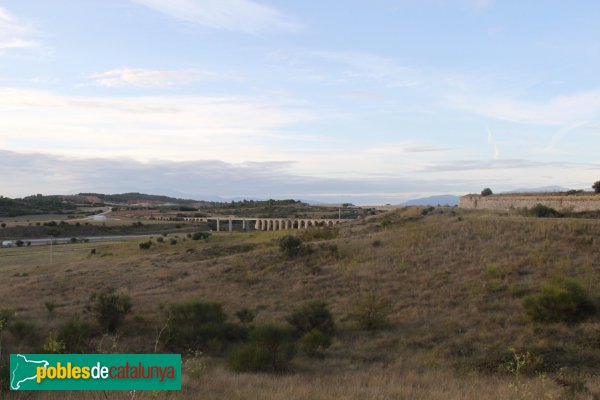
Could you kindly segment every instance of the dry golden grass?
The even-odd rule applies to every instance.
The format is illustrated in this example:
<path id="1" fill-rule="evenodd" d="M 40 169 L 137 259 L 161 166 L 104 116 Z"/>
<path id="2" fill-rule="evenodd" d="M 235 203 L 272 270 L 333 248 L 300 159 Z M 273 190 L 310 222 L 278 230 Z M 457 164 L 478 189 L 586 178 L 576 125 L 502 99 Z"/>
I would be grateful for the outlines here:
<path id="1" fill-rule="evenodd" d="M 159 394 L 158 398 L 206 398 L 327 399 L 331 398 L 386 399 L 488 398 L 503 399 L 574 398 L 556 383 L 558 368 L 584 372 L 588 391 L 579 395 L 581 399 L 600 392 L 596 369 L 600 364 L 600 321 L 596 318 L 572 328 L 564 325 L 534 326 L 526 318 L 521 299 L 559 271 L 578 277 L 592 293 L 600 293 L 600 247 L 600 221 L 552 220 L 507 217 L 484 213 L 442 208 L 424 217 L 419 208 L 410 208 L 356 222 L 341 228 L 338 238 L 310 243 L 312 252 L 291 261 L 280 255 L 276 239 L 287 232 L 216 233 L 207 241 L 179 240 L 176 245 L 162 244 L 149 250 L 139 250 L 138 241 L 55 246 L 54 263 L 49 266 L 47 248 L 21 248 L 0 251 L 0 308 L 16 310 L 20 317 L 37 325 L 41 338 L 71 316 L 81 314 L 91 294 L 109 287 L 132 295 L 134 309 L 117 338 L 105 338 L 99 351 L 153 352 L 156 333 L 164 321 L 160 306 L 190 299 L 220 301 L 229 315 L 244 307 L 260 310 L 256 321 L 280 321 L 301 303 L 313 299 L 327 300 L 340 330 L 324 361 L 299 358 L 294 362 L 295 373 L 282 376 L 246 374 L 236 375 L 224 369 L 222 360 L 205 360 L 208 368 L 197 376 L 186 376 L 184 391 L 178 394 Z M 391 302 L 390 328 L 376 332 L 360 331 L 349 318 L 362 294 L 373 290 Z M 513 379 L 506 371 L 510 346 L 521 355 L 531 351 L 533 362 L 519 394 L 510 385 Z M 22 350 L 30 346 L 7 336 L 6 344 Z M 43 302 L 54 301 L 58 308 L 49 316 Z M 534 375 L 537 370 L 547 372 L 545 380 Z M 97 255 L 89 255 L 90 248 L 97 248 Z M 145 393 L 143 398 L 153 398 L 153 394 Z"/>

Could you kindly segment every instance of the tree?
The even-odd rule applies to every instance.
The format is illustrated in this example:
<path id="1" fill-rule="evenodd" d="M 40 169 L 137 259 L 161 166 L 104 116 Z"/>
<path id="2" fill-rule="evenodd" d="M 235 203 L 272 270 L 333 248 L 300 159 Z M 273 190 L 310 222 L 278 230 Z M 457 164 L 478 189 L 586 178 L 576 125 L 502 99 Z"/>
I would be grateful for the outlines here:
<path id="1" fill-rule="evenodd" d="M 121 324 L 126 316 L 130 311 L 132 306 L 131 299 L 128 295 L 113 293 L 108 291 L 100 294 L 95 303 L 91 307 L 92 312 L 96 315 L 97 320 L 100 326 L 106 331 L 113 334 Z"/>
<path id="2" fill-rule="evenodd" d="M 288 235 L 279 239 L 279 244 L 280 250 L 288 256 L 288 258 L 293 258 L 297 256 L 300 252 L 302 248 L 302 240 L 292 235 Z"/>
<path id="3" fill-rule="evenodd" d="M 594 188 L 595 193 L 600 193 L 600 181 L 596 181 L 592 186 L 593 190 Z"/>
<path id="4" fill-rule="evenodd" d="M 481 191 L 481 196 L 488 196 L 493 194 L 492 190 L 490 188 L 486 188 Z"/>
<path id="5" fill-rule="evenodd" d="M 332 315 L 328 308 L 327 303 L 322 301 L 314 300 L 304 304 L 285 319 L 289 324 L 293 326 L 295 331 L 301 336 L 315 329 L 319 329 L 323 334 L 332 335 L 335 330 L 335 326 Z"/>

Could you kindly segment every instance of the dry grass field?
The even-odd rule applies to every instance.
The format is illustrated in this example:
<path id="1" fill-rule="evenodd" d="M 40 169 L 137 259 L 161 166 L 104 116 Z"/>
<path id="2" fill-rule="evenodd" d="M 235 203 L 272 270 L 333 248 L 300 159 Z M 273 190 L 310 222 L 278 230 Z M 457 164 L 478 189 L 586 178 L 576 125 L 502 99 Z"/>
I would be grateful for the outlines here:
<path id="1" fill-rule="evenodd" d="M 184 389 L 180 392 L 8 394 L 8 398 L 101 398 L 306 399 L 577 399 L 600 398 L 600 318 L 596 315 L 578 324 L 535 324 L 526 315 L 522 300 L 557 275 L 576 277 L 596 302 L 600 294 L 600 220 L 580 220 L 513 217 L 448 208 L 405 208 L 343 225 L 333 238 L 322 240 L 318 233 L 304 232 L 306 250 L 295 259 L 283 256 L 277 242 L 287 232 L 218 233 L 205 240 L 192 240 L 181 235 L 173 245 L 168 238 L 147 250 L 139 249 L 139 240 L 107 243 L 83 243 L 54 246 L 51 264 L 48 247 L 0 249 L 0 310 L 10 310 L 31 328 L 2 332 L 2 353 L 37 350 L 49 335 L 75 314 L 89 320 L 86 308 L 94 294 L 109 289 L 132 296 L 132 310 L 117 333 L 95 337 L 91 346 L 98 352 L 150 352 L 166 350 L 155 340 L 165 322 L 165 309 L 172 303 L 188 300 L 220 302 L 233 322 L 237 311 L 246 308 L 257 311 L 256 323 L 273 321 L 284 324 L 286 316 L 307 300 L 326 300 L 337 324 L 337 333 L 322 359 L 299 354 L 292 362 L 292 370 L 286 374 L 234 373 L 228 369 L 223 356 L 205 355 L 184 357 Z M 351 317 L 369 295 L 389 305 L 389 326 L 373 331 L 360 328 Z M 525 360 L 515 373 L 517 360 Z"/>

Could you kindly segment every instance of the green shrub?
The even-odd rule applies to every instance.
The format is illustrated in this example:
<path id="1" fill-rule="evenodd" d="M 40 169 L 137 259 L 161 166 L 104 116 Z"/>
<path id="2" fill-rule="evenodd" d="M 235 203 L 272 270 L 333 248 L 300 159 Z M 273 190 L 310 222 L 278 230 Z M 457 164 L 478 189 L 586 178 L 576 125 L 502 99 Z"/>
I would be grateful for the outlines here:
<path id="1" fill-rule="evenodd" d="M 228 359 L 228 365 L 233 371 L 240 372 L 270 372 L 275 373 L 288 371 L 292 360 L 296 353 L 296 347 L 290 330 L 284 327 L 271 324 L 266 324 L 254 328 L 250 333 L 250 338 L 249 342 L 235 347 L 230 353 Z"/>
<path id="2" fill-rule="evenodd" d="M 389 315 L 391 312 L 391 307 L 389 301 L 373 292 L 371 291 L 367 293 L 356 303 L 355 310 L 350 314 L 350 318 L 354 320 L 360 329 L 374 330 L 384 328 L 389 325 Z"/>
<path id="3" fill-rule="evenodd" d="M 11 319 L 14 317 L 14 312 L 9 310 L 1 309 L 0 310 L 0 328 L 6 328 Z"/>
<path id="4" fill-rule="evenodd" d="M 312 301 L 307 303 L 306 303 L 286 318 L 286 320 L 294 329 L 298 337 L 317 329 L 328 335 L 333 335 L 335 330 L 335 326 L 331 312 L 328 309 L 327 303 L 320 301 Z"/>
<path id="5" fill-rule="evenodd" d="M 591 297 L 577 279 L 559 275 L 542 287 L 539 293 L 529 295 L 524 298 L 524 307 L 529 317 L 535 322 L 544 323 L 563 322 L 571 324 L 578 323 L 592 316 L 596 311 L 596 307 Z"/>
<path id="6" fill-rule="evenodd" d="M 121 325 L 125 317 L 131 310 L 132 304 L 129 295 L 113 293 L 109 291 L 100 294 L 97 298 L 95 303 L 91 307 L 92 312 L 94 313 L 97 319 L 99 326 L 104 330 L 111 333 L 115 332 L 117 328 Z"/>
<path id="7" fill-rule="evenodd" d="M 18 317 L 13 317 L 8 324 L 8 331 L 20 342 L 25 340 L 31 342 L 35 341 L 37 329 L 34 325 Z"/>
<path id="8" fill-rule="evenodd" d="M 216 353 L 220 352 L 228 342 L 234 342 L 245 340 L 247 336 L 247 330 L 239 325 L 226 322 L 227 317 L 219 303 L 191 301 L 172 305 L 169 310 L 167 329 L 163 341 L 170 349 L 181 351 L 194 351 L 198 350 Z"/>
<path id="9" fill-rule="evenodd" d="M 57 337 L 57 340 L 64 343 L 66 350 L 71 353 L 84 353 L 91 350 L 90 339 L 94 337 L 98 332 L 97 327 L 91 323 L 80 319 L 77 317 L 73 317 L 60 327 Z"/>
<path id="10" fill-rule="evenodd" d="M 421 210 L 421 215 L 425 216 L 431 213 L 435 210 L 435 207 L 431 206 L 429 206 Z"/>
<path id="11" fill-rule="evenodd" d="M 287 235 L 281 238 L 280 238 L 278 242 L 280 250 L 289 258 L 293 258 L 300 254 L 302 247 L 302 240 L 295 236 L 291 235 Z"/>
<path id="12" fill-rule="evenodd" d="M 243 309 L 237 311 L 235 314 L 238 318 L 240 322 L 244 324 L 248 324 L 252 322 L 256 316 L 256 312 L 251 310 L 247 308 L 243 308 Z"/>
<path id="13" fill-rule="evenodd" d="M 208 239 L 210 235 L 210 233 L 206 232 L 196 232 L 191 236 L 192 240 L 195 240 Z"/>
<path id="14" fill-rule="evenodd" d="M 391 225 L 392 223 L 391 219 L 387 216 L 385 216 L 380 223 L 380 227 L 385 228 Z"/>
<path id="15" fill-rule="evenodd" d="M 323 352 L 331 345 L 331 340 L 330 336 L 324 333 L 318 329 L 313 329 L 313 330 L 303 335 L 300 341 L 300 347 L 303 352 L 307 355 L 312 357 L 322 356 Z"/>
<path id="16" fill-rule="evenodd" d="M 56 303 L 53 301 L 46 301 L 44 304 L 49 314 L 53 314 L 54 311 L 56 307 Z"/>
<path id="17" fill-rule="evenodd" d="M 529 210 L 529 214 L 536 217 L 545 218 L 555 218 L 562 217 L 562 214 L 560 213 L 556 210 L 550 207 L 545 206 L 542 204 L 537 204 L 537 205 L 533 207 Z"/>

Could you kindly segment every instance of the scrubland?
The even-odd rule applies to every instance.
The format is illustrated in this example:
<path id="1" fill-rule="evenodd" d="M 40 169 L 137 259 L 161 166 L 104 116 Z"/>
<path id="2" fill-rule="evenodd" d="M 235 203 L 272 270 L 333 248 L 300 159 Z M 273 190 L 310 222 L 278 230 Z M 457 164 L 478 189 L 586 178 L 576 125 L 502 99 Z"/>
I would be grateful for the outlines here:
<path id="1" fill-rule="evenodd" d="M 54 246 L 51 264 L 49 247 L 1 249 L 0 254 L 0 309 L 12 316 L 2 331 L 2 353 L 38 351 L 72 316 L 94 323 L 90 307 L 99 294 L 109 291 L 130 296 L 132 308 L 114 333 L 98 331 L 79 344 L 78 351 L 133 353 L 169 352 L 169 346 L 159 338 L 171 305 L 188 301 L 221 303 L 229 321 L 237 323 L 236 312 L 246 308 L 257 315 L 246 327 L 271 321 L 285 327 L 287 316 L 309 300 L 325 301 L 337 326 L 330 346 L 317 358 L 299 352 L 284 373 L 236 373 L 227 366 L 228 346 L 191 348 L 184 352 L 182 392 L 7 394 L 15 398 L 87 398 L 322 399 L 443 399 L 584 399 L 600 397 L 600 318 L 596 311 L 600 295 L 600 220 L 551 219 L 510 216 L 451 208 L 406 208 L 344 224 L 335 232 L 324 228 L 291 232 L 302 239 L 302 249 L 291 258 L 280 251 L 279 240 L 290 232 L 217 233 L 198 241 L 180 235 L 172 245 L 169 236 L 144 251 L 137 240 L 102 244 L 82 243 Z M 558 276 L 574 280 L 592 303 L 593 311 L 577 322 L 536 321 L 524 304 Z M 383 323 L 369 330 L 355 315 L 368 299 L 376 299 L 374 308 L 382 313 Z"/>

